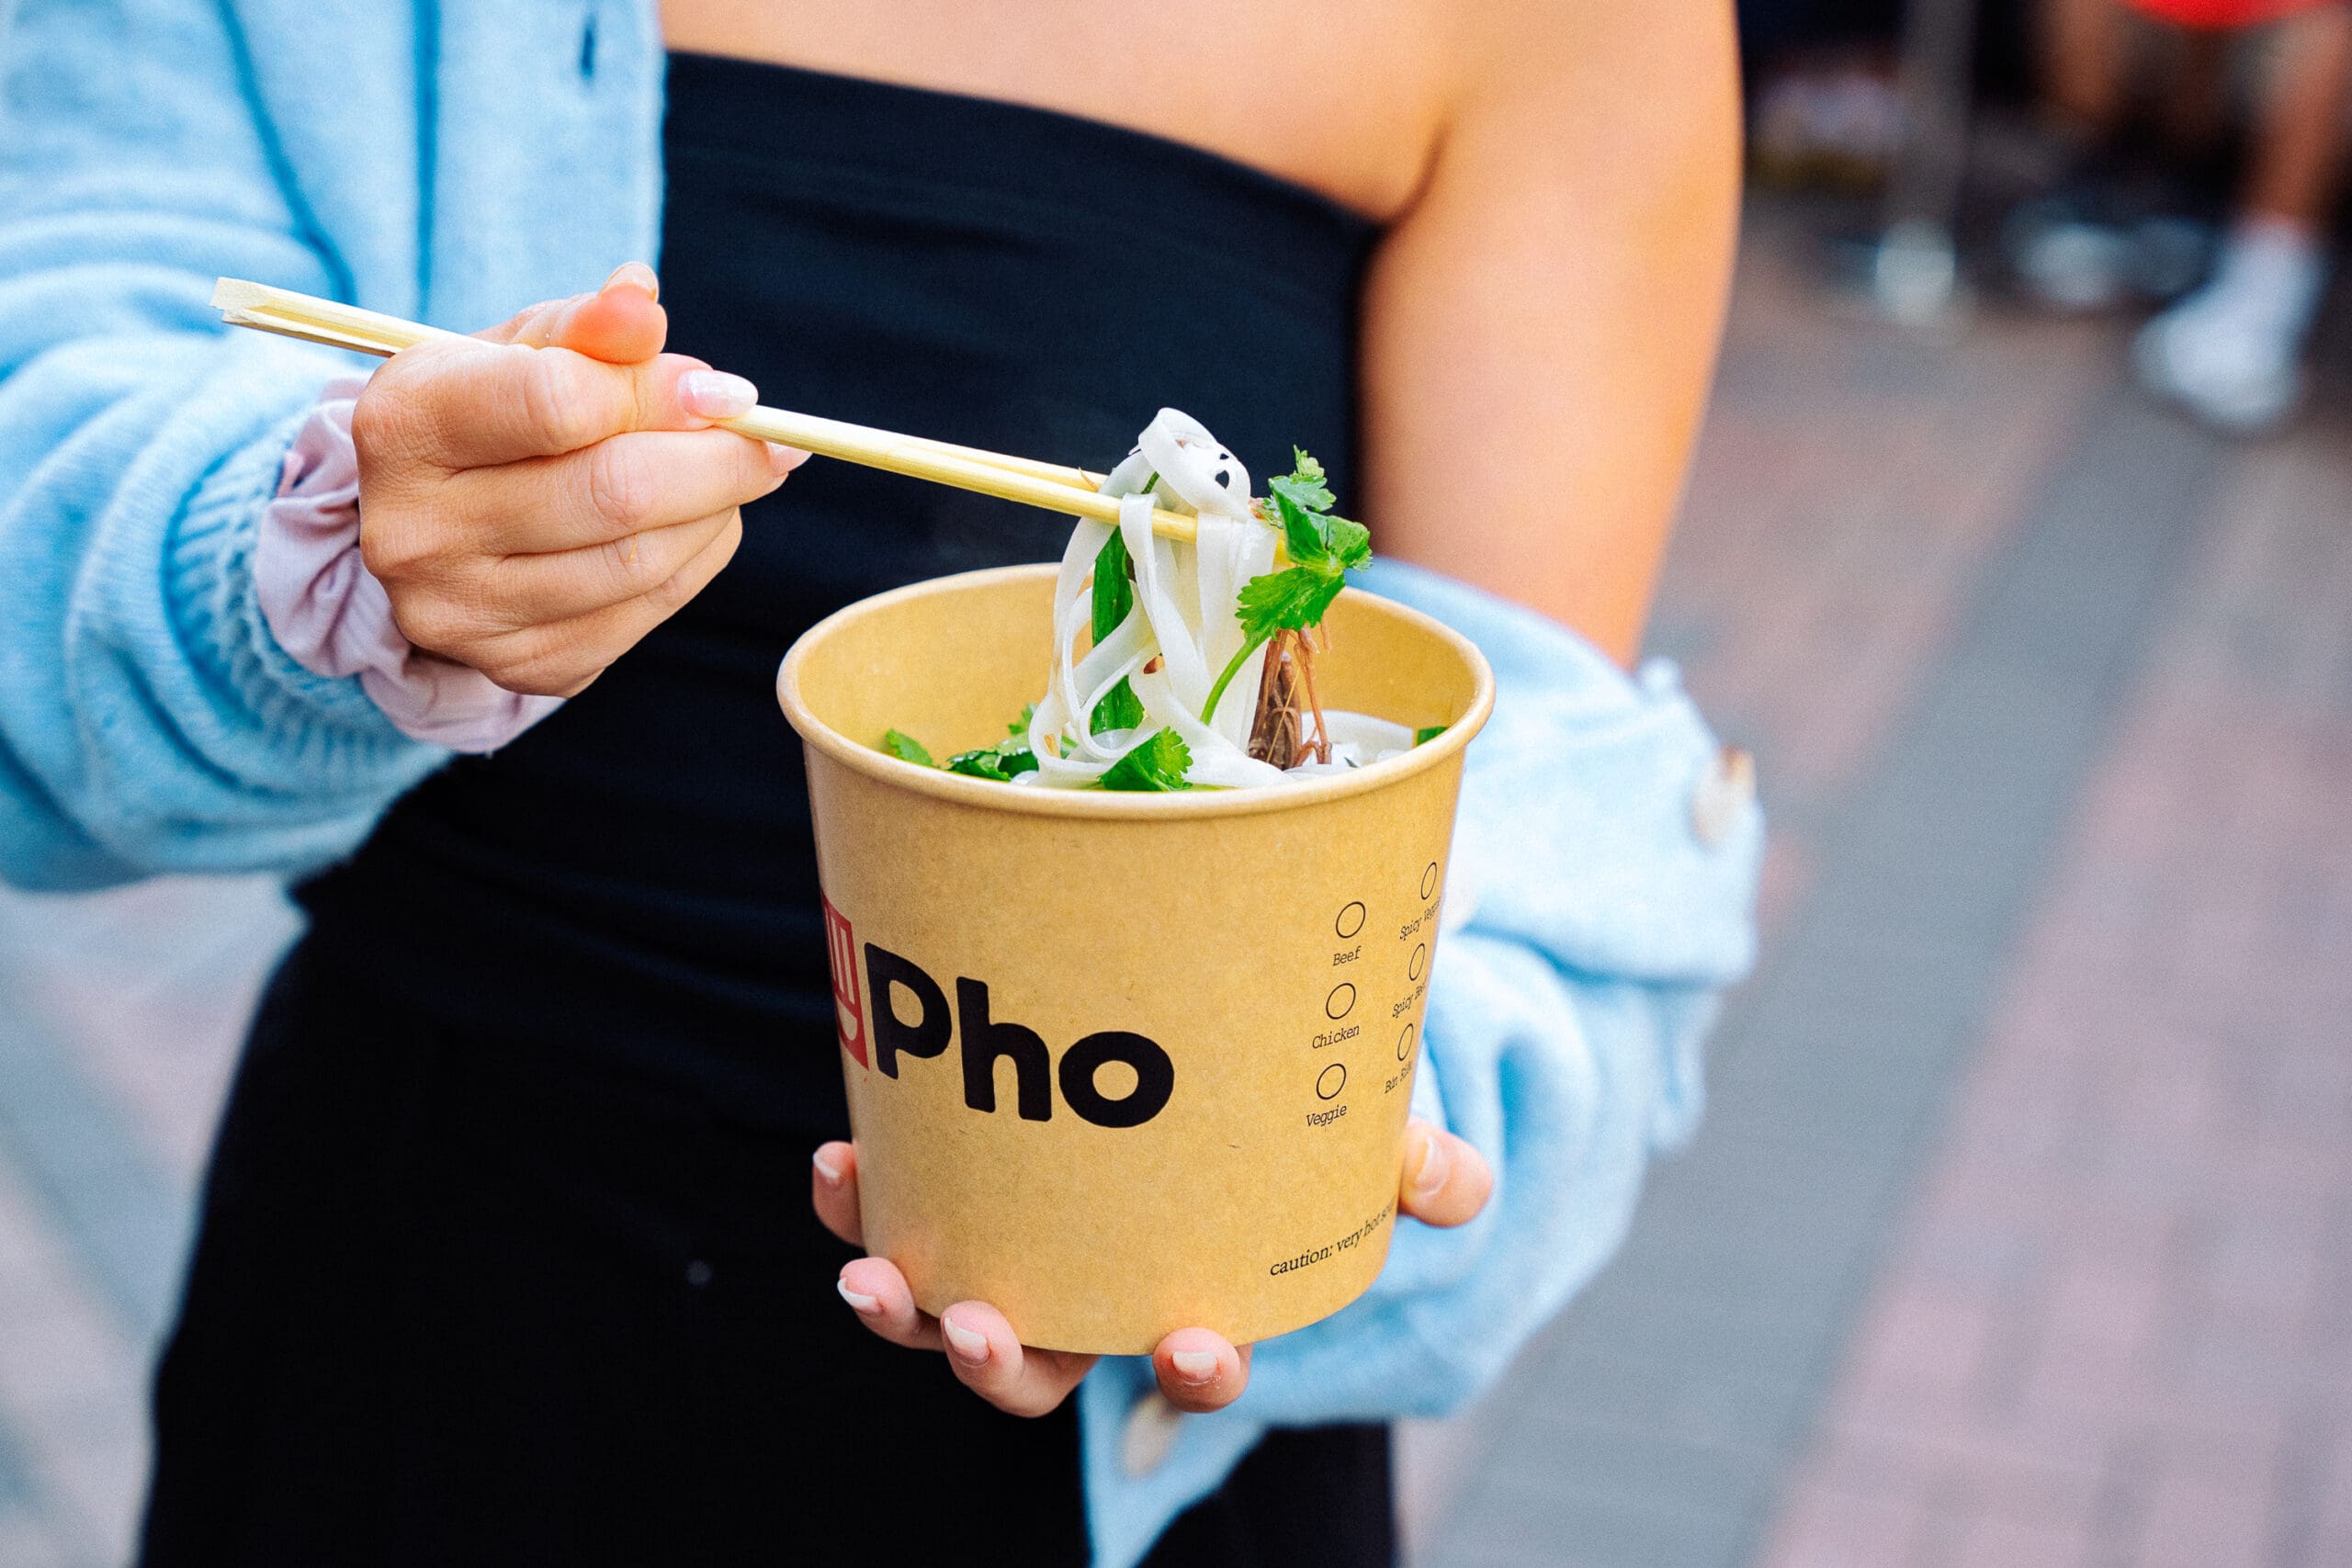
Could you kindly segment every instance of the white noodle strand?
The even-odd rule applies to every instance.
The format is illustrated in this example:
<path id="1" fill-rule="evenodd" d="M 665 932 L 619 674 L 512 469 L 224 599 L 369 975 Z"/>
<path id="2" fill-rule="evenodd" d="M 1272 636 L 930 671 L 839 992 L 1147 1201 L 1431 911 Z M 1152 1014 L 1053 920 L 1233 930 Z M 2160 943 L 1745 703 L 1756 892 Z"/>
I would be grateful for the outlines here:
<path id="1" fill-rule="evenodd" d="M 1237 607 L 1243 585 L 1273 569 L 1279 536 L 1252 510 L 1250 472 L 1203 425 L 1179 411 L 1163 408 L 1102 483 L 1101 492 L 1120 500 L 1119 533 L 1133 573 L 1133 605 L 1116 627 L 1080 653 L 1080 637 L 1091 631 L 1094 567 L 1113 530 L 1092 519 L 1079 521 L 1062 558 L 1053 594 L 1054 650 L 1045 694 L 1035 707 L 1028 740 L 1038 767 L 1015 778 L 1030 787 L 1081 788 L 1096 785 L 1118 761 L 1164 730 L 1174 731 L 1191 753 L 1186 781 L 1197 786 L 1245 788 L 1359 766 L 1408 750 L 1414 739 L 1404 727 L 1364 716 L 1327 710 L 1323 717 L 1333 760 L 1282 771 L 1247 754 L 1261 686 L 1262 660 L 1246 660 L 1221 696 L 1214 720 L 1200 717 L 1211 685 L 1244 645 Z M 1142 724 L 1093 733 L 1095 712 L 1124 679 L 1144 708 Z M 1157 537 L 1150 525 L 1154 505 L 1196 518 L 1196 539 L 1182 546 Z"/>

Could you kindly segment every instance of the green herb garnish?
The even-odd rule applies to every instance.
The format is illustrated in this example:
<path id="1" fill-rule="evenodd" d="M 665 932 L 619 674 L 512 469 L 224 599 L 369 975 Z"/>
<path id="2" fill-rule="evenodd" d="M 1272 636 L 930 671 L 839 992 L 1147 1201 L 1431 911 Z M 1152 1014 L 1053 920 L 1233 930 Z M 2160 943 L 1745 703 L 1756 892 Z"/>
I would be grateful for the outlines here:
<path id="1" fill-rule="evenodd" d="M 932 755 L 922 744 L 895 728 L 885 731 L 882 740 L 882 749 L 891 755 L 904 761 L 926 767 L 937 766 Z"/>
<path id="2" fill-rule="evenodd" d="M 1134 609 L 1134 592 L 1130 578 L 1130 558 L 1121 534 L 1114 530 L 1099 552 L 1094 568 L 1091 602 L 1091 636 L 1098 645 L 1112 635 Z M 1123 678 L 1094 707 L 1089 731 L 1096 736 L 1110 730 L 1133 728 L 1143 721 L 1143 708 L 1129 682 Z"/>
<path id="3" fill-rule="evenodd" d="M 1320 463 L 1302 448 L 1294 446 L 1295 469 L 1291 475 L 1273 479 L 1269 481 L 1270 491 L 1276 496 L 1287 496 L 1303 511 L 1310 513 L 1329 513 L 1337 500 L 1326 484 L 1326 474 Z"/>
<path id="4" fill-rule="evenodd" d="M 1371 562 L 1368 529 L 1330 511 L 1336 502 L 1321 465 L 1303 449 L 1294 448 L 1295 470 L 1270 481 L 1270 495 L 1255 502 L 1259 517 L 1281 529 L 1290 565 L 1248 581 L 1236 597 L 1244 644 L 1214 682 L 1204 707 L 1203 719 L 1213 718 L 1219 698 L 1250 657 L 1278 634 L 1306 631 L 1319 624 L 1344 585 L 1346 573 Z M 1109 792 L 1166 792 L 1190 789 L 1191 750 L 1175 731 L 1163 728 L 1122 755 L 1101 777 L 1100 787 Z M 1121 534 L 1113 532 L 1096 555 L 1090 608 L 1092 640 L 1100 647 L 1136 611 L 1133 566 Z M 1039 766 L 1028 737 L 1034 704 L 996 744 L 956 754 L 944 765 L 951 772 L 1003 783 Z M 1148 716 L 1129 681 L 1123 678 L 1093 708 L 1089 728 L 1094 735 L 1139 728 Z M 938 766 L 926 748 L 904 732 L 890 728 L 883 737 L 882 749 L 895 757 L 924 766 Z M 1417 732 L 1416 745 L 1443 732 L 1442 726 Z M 1153 474 L 1143 490 L 1149 494 L 1160 476 Z"/>
<path id="5" fill-rule="evenodd" d="M 1008 727 L 1007 738 L 990 746 L 957 754 L 945 764 L 949 771 L 999 782 L 1009 782 L 1012 776 L 1036 769 L 1039 764 L 1029 742 L 1028 730 L 1036 705 L 1025 705 L 1021 716 Z"/>
<path id="6" fill-rule="evenodd" d="M 1165 792 L 1190 789 L 1185 775 L 1192 760 L 1189 748 L 1172 729 L 1163 729 L 1124 755 L 1101 777 L 1101 787 L 1107 791 L 1137 792 Z"/>
<path id="7" fill-rule="evenodd" d="M 1295 472 L 1270 481 L 1271 495 L 1260 506 L 1280 523 L 1292 566 L 1251 579 L 1238 593 L 1237 614 L 1243 626 L 1244 642 L 1212 686 L 1203 711 L 1203 721 L 1210 721 L 1226 689 L 1254 652 L 1281 631 L 1305 631 L 1318 624 L 1344 584 L 1346 572 L 1370 564 L 1369 532 L 1363 525 L 1329 513 L 1334 501 L 1320 464 L 1302 449 L 1295 448 Z"/>
<path id="8" fill-rule="evenodd" d="M 1443 734 L 1449 727 L 1444 725 L 1421 728 L 1416 730 L 1414 743 L 1416 747 L 1433 739 Z"/>
<path id="9" fill-rule="evenodd" d="M 947 770 L 957 773 L 1000 782 L 1009 782 L 1017 774 L 1035 770 L 1038 764 L 1033 753 L 1024 746 L 1013 752 L 999 748 L 980 750 L 959 754 L 949 761 Z"/>

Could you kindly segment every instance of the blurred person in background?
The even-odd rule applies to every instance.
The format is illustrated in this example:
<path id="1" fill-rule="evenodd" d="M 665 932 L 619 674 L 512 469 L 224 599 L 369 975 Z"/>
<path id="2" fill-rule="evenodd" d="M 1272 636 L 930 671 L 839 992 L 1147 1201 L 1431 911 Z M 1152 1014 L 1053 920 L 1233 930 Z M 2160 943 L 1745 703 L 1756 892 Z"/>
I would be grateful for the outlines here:
<path id="1" fill-rule="evenodd" d="M 2218 428 L 2247 434 L 2271 428 L 2293 412 L 2301 391 L 2303 351 L 2328 279 L 2328 236 L 2352 97 L 2352 8 L 2339 0 L 2046 0 L 2042 29 L 2046 98 L 2061 134 L 2075 148 L 2076 171 L 2062 195 L 2030 204 L 2009 221 L 2008 250 L 2026 287 L 2043 302 L 2064 309 L 2102 309 L 2133 294 L 2169 305 L 2136 338 L 2135 361 L 2143 383 Z M 2251 101 L 2245 164 L 2226 197 L 2217 240 L 2203 241 L 2197 186 L 2220 184 L 2211 172 L 2229 114 L 2229 67 L 2240 60 L 2249 70 Z M 2152 20 L 2173 36 L 2151 39 L 2140 19 Z M 2144 125 L 2154 149 L 2131 144 Z"/>
<path id="2" fill-rule="evenodd" d="M 1894 66 L 1899 8 L 1892 0 L 1743 0 L 1738 11 L 1742 43 L 1754 84 L 1749 160 L 1757 177 L 1768 185 L 1791 187 L 1818 186 L 1849 190 L 1873 190 L 1883 182 L 1899 152 L 1903 118 Z"/>
<path id="3" fill-rule="evenodd" d="M 19 886 L 72 891 L 174 871 L 270 870 L 294 877 L 309 929 L 267 987 L 220 1124 L 183 1305 L 159 1372 L 146 1564 L 636 1562 L 1388 1563 L 1395 1552 L 1385 1421 L 1467 1399 L 1611 1251 L 1652 1151 L 1688 1132 L 1711 996 L 1747 963 L 1759 820 L 1668 669 L 1629 677 L 1705 396 L 1727 290 L 1738 191 L 1736 67 L 1728 6 L 1238 0 L 1180 13 L 1124 0 L 978 9 L 936 1 L 318 6 L 291 0 L 17 3 L 0 13 L 0 868 Z M 1194 411 L 1244 456 L 1309 447 L 1375 525 L 1374 585 L 1471 629 L 1498 669 L 1497 712 L 1467 779 L 1422 1060 L 1397 1211 L 1450 1230 L 1404 1228 L 1374 1292 L 1331 1321 L 1253 1348 L 1180 1329 L 1148 1359 L 1032 1350 L 985 1302 L 923 1314 L 889 1259 L 865 1257 L 800 756 L 774 706 L 773 672 L 795 636 L 842 604 L 905 581 L 1059 553 L 1062 519 L 827 464 L 716 430 L 756 389 L 682 347 L 752 373 L 776 403 L 1001 449 L 1107 462 L 1162 401 Z M 402 353 L 360 384 L 340 355 L 220 327 L 213 277 L 237 275 L 480 333 Z"/>

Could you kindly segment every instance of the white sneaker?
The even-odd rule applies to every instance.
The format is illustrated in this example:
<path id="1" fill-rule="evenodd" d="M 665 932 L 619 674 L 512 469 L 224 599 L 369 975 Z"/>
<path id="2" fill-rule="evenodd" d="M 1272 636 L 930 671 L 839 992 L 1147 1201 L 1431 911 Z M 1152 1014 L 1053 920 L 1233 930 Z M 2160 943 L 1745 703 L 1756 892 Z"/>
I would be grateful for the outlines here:
<path id="1" fill-rule="evenodd" d="M 2207 302 L 2201 294 L 2151 321 L 2135 337 L 2134 360 L 2143 385 L 2152 393 L 2178 403 L 2205 423 L 2233 434 L 2255 435 L 2278 427 L 2296 410 L 2303 393 L 2300 334 L 2284 333 L 2229 311 L 2199 309 Z"/>
<path id="2" fill-rule="evenodd" d="M 2226 241 L 2211 282 L 2143 327 L 2133 346 L 2141 379 L 2151 391 L 2179 402 L 2208 423 L 2234 434 L 2254 434 L 2273 428 L 2293 412 L 2302 394 L 2301 348 L 2315 314 L 2326 277 L 2327 259 L 2315 236 L 2283 220 L 2259 217 L 2242 220 Z"/>

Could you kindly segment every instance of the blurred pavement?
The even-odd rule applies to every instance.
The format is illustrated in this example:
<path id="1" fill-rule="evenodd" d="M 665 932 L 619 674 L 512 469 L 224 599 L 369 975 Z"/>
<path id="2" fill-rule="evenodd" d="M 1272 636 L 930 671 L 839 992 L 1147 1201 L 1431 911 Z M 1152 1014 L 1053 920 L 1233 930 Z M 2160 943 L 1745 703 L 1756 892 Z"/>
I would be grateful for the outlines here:
<path id="1" fill-rule="evenodd" d="M 1626 1250 L 1480 1410 L 1408 1436 L 1408 1516 L 1421 1568 L 2312 1568 L 2352 1562 L 2352 415 L 2339 385 L 2286 437 L 2246 446 L 2214 440 L 2145 401 L 2126 381 L 2120 326 L 1986 314 L 1949 351 L 1838 315 L 1808 288 L 1783 215 L 1754 219 L 1717 400 L 1664 593 L 1657 637 L 1724 732 L 1756 748 L 1774 829 L 1765 963 L 1714 1043 L 1710 1119 L 1689 1153 L 1659 1169 Z"/>
<path id="2" fill-rule="evenodd" d="M 1952 345 L 1903 336 L 1825 305 L 1811 288 L 1789 214 L 1768 207 L 1754 217 L 1722 379 L 1657 632 L 1725 736 L 1756 748 L 1774 827 L 1766 969 L 1731 1009 L 1713 1055 L 1711 1116 L 1691 1150 L 1659 1171 L 1625 1254 L 1479 1409 L 1406 1434 L 1405 1507 L 1419 1568 L 2290 1567 L 2352 1562 L 2352 402 L 2339 391 L 2285 438 L 2221 444 L 2144 402 L 2124 381 L 2121 328 L 1986 314 Z M 267 885 L 165 883 L 86 900 L 0 895 L 0 1568 L 119 1562 L 143 1478 L 143 1387 L 153 1338 L 170 1313 L 189 1200 L 244 1009 L 293 919 Z"/>

